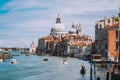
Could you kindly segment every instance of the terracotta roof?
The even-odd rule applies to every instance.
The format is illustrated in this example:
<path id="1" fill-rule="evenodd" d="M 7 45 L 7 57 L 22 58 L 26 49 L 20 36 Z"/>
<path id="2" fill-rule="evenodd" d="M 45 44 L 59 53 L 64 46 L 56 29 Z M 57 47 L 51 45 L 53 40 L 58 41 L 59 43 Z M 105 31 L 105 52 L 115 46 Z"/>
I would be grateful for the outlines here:
<path id="1" fill-rule="evenodd" d="M 74 42 L 76 43 L 72 43 L 71 45 L 82 46 L 87 45 L 85 43 L 81 42 Z"/>
<path id="2" fill-rule="evenodd" d="M 46 40 L 50 40 L 54 39 L 50 36 L 47 36 L 43 38 Z"/>
<path id="3" fill-rule="evenodd" d="M 104 20 L 100 20 L 100 22 L 106 21 Z"/>
<path id="4" fill-rule="evenodd" d="M 53 41 L 53 37 L 49 36 L 45 36 L 47 37 L 40 38 L 39 40 L 47 40 L 49 42 Z"/>
<path id="5" fill-rule="evenodd" d="M 111 27 L 115 27 L 118 28 L 119 26 L 118 22 L 117 24 L 112 25 Z"/>
<path id="6" fill-rule="evenodd" d="M 61 39 L 56 40 L 59 42 L 61 42 Z"/>

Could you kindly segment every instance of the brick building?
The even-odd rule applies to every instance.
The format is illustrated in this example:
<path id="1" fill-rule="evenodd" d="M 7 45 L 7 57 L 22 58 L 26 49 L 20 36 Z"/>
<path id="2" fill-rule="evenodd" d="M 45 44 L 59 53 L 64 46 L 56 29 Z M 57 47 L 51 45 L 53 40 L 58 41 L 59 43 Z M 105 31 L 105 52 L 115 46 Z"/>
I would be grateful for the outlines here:
<path id="1" fill-rule="evenodd" d="M 97 22 L 95 26 L 95 42 L 97 53 L 100 53 L 102 56 L 104 58 L 108 60 L 108 59 L 112 59 L 112 61 L 118 61 L 119 49 L 118 43 L 119 41 L 119 25 L 120 27 L 119 19 L 119 15 L 118 17 L 106 18 Z"/>

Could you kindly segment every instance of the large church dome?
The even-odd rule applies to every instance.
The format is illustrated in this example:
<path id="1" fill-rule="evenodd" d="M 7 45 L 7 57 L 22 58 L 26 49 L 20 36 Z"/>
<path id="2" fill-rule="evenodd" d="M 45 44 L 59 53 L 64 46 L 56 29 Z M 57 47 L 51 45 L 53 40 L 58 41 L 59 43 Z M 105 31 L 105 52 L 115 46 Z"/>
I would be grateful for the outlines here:
<path id="1" fill-rule="evenodd" d="M 61 19 L 59 15 L 58 16 L 56 20 L 56 24 L 52 27 L 54 28 L 51 28 L 50 36 L 51 35 L 56 36 L 60 36 L 68 34 L 67 33 L 65 29 L 63 24 L 61 23 Z"/>
<path id="2" fill-rule="evenodd" d="M 59 31 L 65 31 L 64 25 L 62 24 L 56 23 L 58 24 L 55 24 L 53 28 L 57 31 L 61 32 Z"/>

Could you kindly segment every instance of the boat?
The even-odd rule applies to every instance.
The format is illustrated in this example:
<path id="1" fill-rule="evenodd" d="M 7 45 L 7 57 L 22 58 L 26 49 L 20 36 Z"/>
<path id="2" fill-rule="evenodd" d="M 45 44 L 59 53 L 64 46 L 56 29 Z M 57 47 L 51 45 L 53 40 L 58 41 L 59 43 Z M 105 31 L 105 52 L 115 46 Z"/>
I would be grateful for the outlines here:
<path id="1" fill-rule="evenodd" d="M 44 58 L 43 61 L 48 61 L 48 58 Z"/>
<path id="2" fill-rule="evenodd" d="M 102 55 L 100 54 L 92 54 L 91 58 L 93 63 L 95 60 L 97 63 L 101 63 L 102 59 Z"/>
<path id="3" fill-rule="evenodd" d="M 69 63 L 65 60 L 61 63 L 63 64 L 67 64 Z"/>
<path id="4" fill-rule="evenodd" d="M 0 59 L 0 63 L 3 62 L 3 59 Z"/>
<path id="5" fill-rule="evenodd" d="M 11 64 L 13 64 L 17 63 L 16 59 L 11 59 Z"/>

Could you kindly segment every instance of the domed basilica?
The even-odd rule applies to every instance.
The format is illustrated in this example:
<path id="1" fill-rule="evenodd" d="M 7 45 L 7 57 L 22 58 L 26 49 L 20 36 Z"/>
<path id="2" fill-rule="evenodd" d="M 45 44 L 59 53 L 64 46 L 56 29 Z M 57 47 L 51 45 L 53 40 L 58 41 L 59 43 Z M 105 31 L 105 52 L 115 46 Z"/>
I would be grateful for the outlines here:
<path id="1" fill-rule="evenodd" d="M 80 35 L 81 31 L 81 25 L 79 24 L 73 25 L 75 24 L 73 24 L 71 29 L 67 32 L 64 27 L 65 26 L 61 23 L 61 19 L 58 13 L 58 16 L 56 20 L 56 24 L 52 27 L 54 28 L 51 28 L 50 36 L 54 36 L 58 37 L 68 35 L 68 34 L 71 35 Z"/>
<path id="2" fill-rule="evenodd" d="M 67 32 L 64 27 L 65 26 L 61 23 L 61 19 L 58 13 L 58 16 L 56 20 L 56 24 L 52 27 L 54 28 L 51 28 L 51 30 L 50 35 L 53 36 L 62 36 L 67 34 Z"/>
<path id="3" fill-rule="evenodd" d="M 87 35 L 81 35 L 81 25 L 79 24 L 72 24 L 71 29 L 67 32 L 64 27 L 65 26 L 61 23 L 61 19 L 59 15 L 58 15 L 56 19 L 56 22 L 52 28 L 51 27 L 50 35 L 47 36 L 42 38 L 39 38 L 38 43 L 38 51 L 40 55 L 44 53 L 46 53 L 52 55 L 70 56 L 79 56 L 83 51 L 85 52 L 86 47 L 91 45 L 93 41 L 92 41 L 91 37 L 90 37 Z M 86 52 L 87 54 L 87 51 Z"/>

